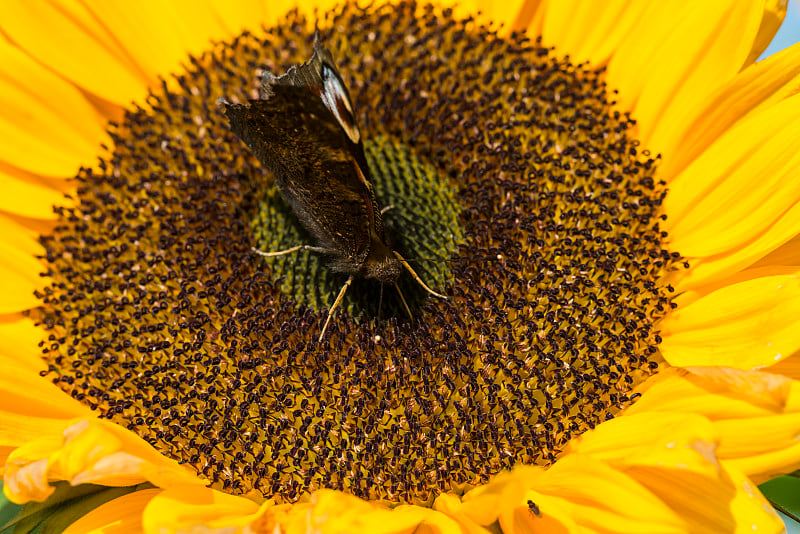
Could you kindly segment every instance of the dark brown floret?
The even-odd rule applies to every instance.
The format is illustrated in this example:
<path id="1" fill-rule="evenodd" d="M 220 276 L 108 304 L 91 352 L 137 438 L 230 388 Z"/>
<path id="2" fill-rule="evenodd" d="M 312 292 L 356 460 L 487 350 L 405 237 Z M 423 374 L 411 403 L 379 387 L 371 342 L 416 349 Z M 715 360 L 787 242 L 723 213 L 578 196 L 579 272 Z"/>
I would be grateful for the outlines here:
<path id="1" fill-rule="evenodd" d="M 37 315 L 49 333 L 40 346 L 52 381 L 102 415 L 141 435 L 168 456 L 187 462 L 225 491 L 294 501 L 317 487 L 338 488 L 371 500 L 428 503 L 441 491 L 460 491 L 520 462 L 543 465 L 553 462 L 568 440 L 610 418 L 631 401 L 630 390 L 659 365 L 657 323 L 672 306 L 662 277 L 679 259 L 664 248 L 660 220 L 664 186 L 653 179 L 656 162 L 628 133 L 633 120 L 613 110 L 602 72 L 572 64 L 520 34 L 506 37 L 433 8 L 406 3 L 391 7 L 344 8 L 318 23 L 353 97 L 362 128 L 374 143 L 386 141 L 406 158 L 429 165 L 442 192 L 422 194 L 431 214 L 419 217 L 419 233 L 399 223 L 395 230 L 408 247 L 424 248 L 439 213 L 452 212 L 458 236 L 441 255 L 500 258 L 492 261 L 455 261 L 446 270 L 426 269 L 450 300 L 418 299 L 413 323 L 395 312 L 379 320 L 370 306 L 355 304 L 336 316 L 321 347 L 315 342 L 333 294 L 308 281 L 303 263 L 260 261 L 249 248 L 280 243 L 279 227 L 293 224 L 287 217 L 267 232 L 259 222 L 272 181 L 228 127 L 217 98 L 256 98 L 260 69 L 280 72 L 310 56 L 312 37 L 306 21 L 295 13 L 261 37 L 245 34 L 190 62 L 188 71 L 165 83 L 113 128 L 114 150 L 95 167 L 82 169 L 76 206 L 59 208 L 60 226 L 45 239 L 48 283 L 41 291 L 42 309 Z M 388 188 L 401 192 L 411 182 L 403 171 Z M 398 202 L 397 221 L 414 211 Z"/>

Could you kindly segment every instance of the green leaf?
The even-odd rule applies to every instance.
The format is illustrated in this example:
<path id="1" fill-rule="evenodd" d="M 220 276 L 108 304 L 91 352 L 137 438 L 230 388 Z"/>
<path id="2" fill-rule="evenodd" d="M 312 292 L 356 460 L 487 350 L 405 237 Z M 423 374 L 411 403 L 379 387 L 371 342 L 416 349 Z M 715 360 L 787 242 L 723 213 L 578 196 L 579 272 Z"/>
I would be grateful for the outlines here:
<path id="1" fill-rule="evenodd" d="M 22 506 L 11 502 L 7 499 L 2 491 L 0 491 L 0 525 L 4 525 L 19 513 L 22 508 Z M 0 490 L 2 490 L 3 483 L 0 481 Z"/>
<path id="2" fill-rule="evenodd" d="M 66 482 L 54 483 L 55 491 L 44 503 L 31 503 L 23 506 L 16 517 L 0 527 L 0 534 L 13 527 L 13 534 L 56 534 L 62 532 L 79 518 L 103 504 L 123 495 L 144 489 L 152 488 L 152 484 L 141 484 L 136 486 L 120 487 L 112 487 L 88 484 L 73 486 Z"/>
<path id="3" fill-rule="evenodd" d="M 765 496 L 773 505 L 777 509 L 795 521 L 800 522 L 800 477 L 793 473 L 792 475 L 779 476 L 771 480 L 760 485 L 759 488 Z"/>

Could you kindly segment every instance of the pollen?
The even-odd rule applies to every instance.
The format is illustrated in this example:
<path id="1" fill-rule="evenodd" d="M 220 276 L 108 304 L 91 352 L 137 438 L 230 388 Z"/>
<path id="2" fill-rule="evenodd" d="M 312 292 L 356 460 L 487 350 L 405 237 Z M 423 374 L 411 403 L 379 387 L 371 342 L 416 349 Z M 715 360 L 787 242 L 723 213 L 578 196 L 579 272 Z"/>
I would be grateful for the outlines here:
<path id="1" fill-rule="evenodd" d="M 77 196 L 58 210 L 59 225 L 44 238 L 46 271 L 35 316 L 47 332 L 40 345 L 48 378 L 79 401 L 144 438 L 165 455 L 194 467 L 222 491 L 292 503 L 318 488 L 331 488 L 383 502 L 429 504 L 442 492 L 460 493 L 517 464 L 549 465 L 571 439 L 611 417 L 633 401 L 631 390 L 660 366 L 658 323 L 673 305 L 664 274 L 681 267 L 679 254 L 667 250 L 661 224 L 665 185 L 653 179 L 658 159 L 638 145 L 632 118 L 615 110 L 613 90 L 605 85 L 604 72 L 577 65 L 525 35 L 501 33 L 434 7 L 404 3 L 382 7 L 345 5 L 313 22 L 294 11 L 259 35 L 246 33 L 186 61 L 186 71 L 167 79 L 111 129 L 113 143 L 96 164 L 80 169 Z M 376 187 L 392 246 L 416 261 L 415 271 L 448 300 L 415 293 L 410 319 L 386 289 L 384 311 L 375 304 L 382 288 L 364 284 L 335 315 L 322 343 L 316 341 L 338 287 L 324 260 L 310 252 L 265 260 L 251 252 L 309 244 L 266 171 L 231 131 L 217 100 L 257 98 L 260 72 L 280 73 L 310 57 L 315 23 L 349 87 Z M 414 281 L 404 279 L 401 286 L 413 293 Z"/>

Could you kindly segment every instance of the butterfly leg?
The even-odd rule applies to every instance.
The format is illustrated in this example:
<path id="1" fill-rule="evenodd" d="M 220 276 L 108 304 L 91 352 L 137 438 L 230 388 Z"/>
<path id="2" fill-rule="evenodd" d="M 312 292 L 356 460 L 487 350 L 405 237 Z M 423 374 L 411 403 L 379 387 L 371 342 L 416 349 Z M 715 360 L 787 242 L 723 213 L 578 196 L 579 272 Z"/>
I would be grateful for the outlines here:
<path id="1" fill-rule="evenodd" d="M 417 274 L 406 261 L 397 251 L 393 251 L 395 255 L 401 263 L 410 273 L 415 280 L 429 293 L 435 296 L 446 300 L 447 297 L 436 292 L 429 288 L 420 278 Z"/>
<path id="2" fill-rule="evenodd" d="M 320 335 L 318 342 L 321 343 L 326 330 L 331 319 L 334 311 L 338 306 L 341 302 L 344 296 L 347 289 L 351 284 L 353 279 L 352 274 L 347 280 L 344 285 L 341 289 L 338 295 L 329 311 L 325 322 Z"/>
<path id="3" fill-rule="evenodd" d="M 307 245 L 299 245 L 294 247 L 280 251 L 272 252 L 267 252 L 251 247 L 252 251 L 262 256 L 267 257 L 274 257 L 289 254 L 301 250 L 308 250 L 313 252 L 324 253 L 325 249 L 320 248 Z"/>
<path id="4" fill-rule="evenodd" d="M 395 205 L 389 205 L 384 207 L 383 207 L 380 212 L 382 216 L 383 215 L 390 210 L 397 208 L 396 207 Z"/>
<path id="5" fill-rule="evenodd" d="M 413 316 L 408 305 L 406 300 L 397 283 L 394 284 L 394 285 L 401 300 L 410 318 L 413 320 Z"/>
<path id="6" fill-rule="evenodd" d="M 384 289 L 384 284 L 382 283 L 381 282 L 380 287 L 379 300 L 377 316 L 378 321 L 380 321 L 381 317 L 382 302 Z"/>

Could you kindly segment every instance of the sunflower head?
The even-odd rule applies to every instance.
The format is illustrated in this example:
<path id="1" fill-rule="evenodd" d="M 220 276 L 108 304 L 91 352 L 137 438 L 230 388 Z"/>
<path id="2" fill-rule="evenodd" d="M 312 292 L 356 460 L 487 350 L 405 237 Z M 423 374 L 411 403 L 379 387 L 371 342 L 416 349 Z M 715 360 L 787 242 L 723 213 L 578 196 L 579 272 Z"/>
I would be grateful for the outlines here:
<path id="1" fill-rule="evenodd" d="M 517 464 L 549 465 L 570 439 L 608 419 L 631 402 L 631 389 L 659 367 L 657 322 L 670 310 L 670 288 L 661 281 L 679 257 L 665 249 L 660 208 L 666 189 L 654 177 L 656 161 L 631 135 L 632 118 L 615 110 L 601 71 L 574 64 L 518 33 L 508 36 L 435 7 L 405 3 L 363 9 L 348 4 L 319 22 L 321 38 L 329 45 L 352 96 L 379 202 L 386 207 L 387 240 L 405 257 L 456 260 L 413 263 L 422 280 L 450 298 L 431 300 L 410 276 L 399 279 L 415 316 L 409 321 L 395 293 L 385 294 L 383 316 L 379 317 L 380 284 L 366 279 L 354 283 L 322 344 L 315 343 L 327 310 L 344 280 L 312 251 L 261 260 L 250 249 L 277 251 L 311 241 L 277 191 L 273 178 L 228 128 L 227 119 L 215 103 L 222 96 L 241 102 L 257 97 L 260 71 L 282 72 L 310 56 L 313 37 L 304 18 L 295 13 L 260 37 L 247 33 L 192 60 L 188 71 L 163 84 L 112 129 L 114 148 L 96 167 L 81 169 L 76 207 L 59 209 L 60 226 L 45 240 L 49 282 L 41 291 L 42 309 L 36 313 L 49 332 L 41 347 L 52 382 L 102 415 L 139 434 L 166 455 L 189 464 L 228 493 L 261 495 L 292 503 L 316 488 L 335 488 L 369 499 L 430 504 L 440 492 L 462 492 Z"/>

